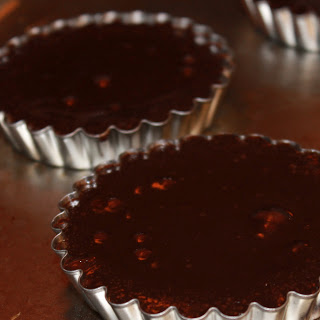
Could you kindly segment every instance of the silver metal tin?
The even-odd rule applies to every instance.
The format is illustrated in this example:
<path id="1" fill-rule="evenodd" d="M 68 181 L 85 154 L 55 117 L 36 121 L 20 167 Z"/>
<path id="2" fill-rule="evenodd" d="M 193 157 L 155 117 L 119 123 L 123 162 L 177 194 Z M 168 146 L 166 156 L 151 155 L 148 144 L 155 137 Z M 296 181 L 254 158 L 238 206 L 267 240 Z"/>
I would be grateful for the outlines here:
<path id="1" fill-rule="evenodd" d="M 261 30 L 270 37 L 281 42 L 290 47 L 298 48 L 309 51 L 320 51 L 320 20 L 317 14 L 313 12 L 309 12 L 304 14 L 295 14 L 287 7 L 273 9 L 267 0 L 261 0 L 257 1 L 251 0 L 242 0 L 243 3 L 249 15 L 255 26 Z"/>
<path id="2" fill-rule="evenodd" d="M 0 61 L 5 60 L 11 46 L 22 46 L 31 38 L 39 34 L 50 34 L 66 27 L 79 28 L 92 24 L 111 24 L 115 22 L 120 22 L 124 24 L 159 24 L 169 22 L 177 29 L 182 29 L 191 26 L 195 36 L 195 40 L 211 44 L 212 54 L 223 53 L 225 57 L 225 61 L 220 83 L 212 85 L 210 98 L 199 98 L 195 97 L 192 108 L 188 111 L 171 110 L 169 118 L 162 122 L 154 122 L 143 119 L 137 127 L 131 130 L 121 130 L 114 126 L 110 126 L 105 132 L 95 135 L 87 133 L 83 128 L 79 128 L 69 134 L 63 135 L 56 134 L 51 125 L 36 131 L 30 130 L 24 120 L 12 123 L 6 120 L 6 114 L 0 110 L 0 126 L 15 149 L 23 153 L 33 160 L 40 161 L 52 166 L 76 169 L 90 169 L 102 162 L 114 159 L 128 148 L 137 148 L 146 146 L 151 142 L 162 138 L 167 139 L 173 139 L 189 134 L 199 134 L 212 123 L 216 109 L 224 91 L 228 84 L 233 68 L 233 55 L 224 38 L 212 31 L 210 27 L 193 23 L 189 18 L 175 18 L 165 13 L 152 14 L 139 11 L 124 13 L 110 11 L 105 13 L 91 15 L 87 14 L 68 20 L 58 20 L 46 26 L 32 28 L 24 35 L 12 38 L 0 51 Z"/>
<path id="3" fill-rule="evenodd" d="M 63 260 L 68 254 L 67 250 L 63 249 L 64 241 L 62 233 L 63 226 L 58 229 L 59 221 L 68 217 L 65 209 L 78 204 L 78 192 L 87 189 L 95 188 L 96 184 L 96 173 L 94 173 L 77 182 L 73 185 L 74 192 L 67 195 L 60 201 L 59 207 L 62 211 L 52 220 L 52 228 L 57 234 L 52 241 L 51 247 L 61 258 L 60 266 L 63 271 L 68 277 L 78 291 L 93 309 L 99 313 L 104 320 L 192 320 L 181 315 L 176 307 L 171 306 L 163 312 L 156 314 L 149 314 L 143 311 L 140 307 L 138 299 L 134 299 L 122 304 L 115 304 L 109 301 L 107 297 L 107 287 L 103 286 L 93 289 L 86 289 L 81 285 L 80 280 L 82 274 L 82 270 L 78 270 L 70 271 L 63 268 Z M 247 311 L 243 314 L 238 316 L 228 316 L 223 314 L 215 307 L 210 308 L 203 316 L 192 319 L 201 320 L 305 320 L 316 320 L 320 319 L 320 289 L 316 293 L 308 295 L 303 295 L 293 291 L 288 292 L 286 301 L 281 307 L 275 308 L 267 308 L 255 302 L 250 303 Z M 308 149 L 303 149 L 294 142 L 287 140 L 273 140 L 265 136 L 254 134 L 249 135 L 236 135 L 241 141 L 251 137 L 258 137 L 267 141 L 273 144 L 285 144 L 291 146 L 297 151 L 302 153 L 307 152 L 312 152 L 320 154 L 320 151 Z M 161 140 L 154 143 L 147 148 L 138 149 L 146 152 L 155 146 L 165 145 L 168 141 Z M 169 142 L 179 146 L 179 140 L 169 140 Z M 103 167 L 103 164 L 96 168 L 96 172 Z M 207 139 L 213 138 L 208 135 Z"/>

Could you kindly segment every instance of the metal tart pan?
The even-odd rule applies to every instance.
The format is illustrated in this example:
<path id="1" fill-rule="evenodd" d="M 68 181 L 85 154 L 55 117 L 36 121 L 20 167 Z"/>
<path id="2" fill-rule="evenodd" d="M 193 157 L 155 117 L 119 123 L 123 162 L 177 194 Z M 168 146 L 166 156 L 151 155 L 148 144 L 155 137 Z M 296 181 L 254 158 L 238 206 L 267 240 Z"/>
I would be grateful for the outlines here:
<path id="1" fill-rule="evenodd" d="M 160 139 L 174 139 L 189 134 L 199 134 L 212 123 L 217 107 L 228 84 L 233 70 L 233 55 L 224 38 L 212 31 L 210 27 L 194 23 L 188 18 L 176 18 L 164 13 L 151 14 L 140 11 L 125 13 L 111 11 L 101 14 L 87 14 L 68 20 L 58 20 L 46 26 L 32 28 L 24 35 L 12 38 L 5 46 L 0 49 L 0 62 L 5 60 L 10 48 L 23 46 L 31 38 L 40 34 L 48 35 L 64 28 L 81 28 L 91 24 L 103 24 L 122 23 L 127 25 L 171 23 L 177 30 L 192 26 L 195 42 L 210 44 L 210 49 L 213 55 L 219 53 L 225 56 L 220 82 L 211 84 L 211 97 L 195 97 L 191 109 L 186 111 L 171 110 L 167 119 L 162 122 L 154 122 L 143 119 L 137 127 L 131 130 L 120 130 L 115 126 L 111 126 L 102 133 L 96 135 L 87 133 L 83 128 L 78 128 L 74 131 L 65 135 L 58 135 L 52 126 L 48 126 L 40 130 L 35 131 L 30 129 L 24 120 L 12 123 L 7 118 L 6 113 L 0 110 L 0 126 L 8 139 L 16 150 L 23 153 L 31 159 L 45 163 L 52 166 L 76 169 L 91 169 L 101 162 L 114 159 L 128 148 L 137 148 L 146 146 L 151 142 Z"/>
<path id="2" fill-rule="evenodd" d="M 96 187 L 96 179 L 99 172 L 104 172 L 108 169 L 106 164 L 102 164 L 96 168 L 95 172 L 75 183 L 73 189 L 75 191 L 67 195 L 60 201 L 59 205 L 61 212 L 52 220 L 52 228 L 57 234 L 52 241 L 51 247 L 61 259 L 60 267 L 78 291 L 93 309 L 99 313 L 103 319 L 108 320 L 192 320 L 191 318 L 187 318 L 180 314 L 177 308 L 173 306 L 158 314 L 149 314 L 141 309 L 138 299 L 134 299 L 122 304 L 111 303 L 107 297 L 107 287 L 103 286 L 93 289 L 88 289 L 83 287 L 80 282 L 82 270 L 75 270 L 71 271 L 63 268 L 63 259 L 68 255 L 68 251 L 64 247 L 64 240 L 62 231 L 65 220 L 68 217 L 67 208 L 78 205 L 78 192 Z M 228 316 L 222 313 L 215 307 L 210 308 L 204 315 L 193 320 L 303 320 L 318 320 L 320 317 L 320 289 L 313 294 L 307 295 L 300 294 L 294 291 L 288 292 L 286 300 L 284 304 L 277 308 L 267 308 L 256 302 L 252 302 L 244 314 L 237 316 Z M 303 149 L 294 142 L 287 140 L 273 140 L 265 136 L 254 134 L 249 135 L 233 135 L 244 141 L 253 137 L 265 140 L 275 145 L 278 144 L 285 145 L 293 149 L 302 153 L 315 153 L 319 155 L 320 151 L 307 149 Z M 167 141 L 161 140 L 152 144 L 148 148 L 138 149 L 147 153 L 150 149 L 172 143 L 179 147 L 179 140 Z M 212 139 L 212 136 L 207 136 L 206 139 Z M 135 152 L 135 150 L 129 152 Z"/>
<path id="3" fill-rule="evenodd" d="M 271 38 L 279 41 L 288 46 L 302 49 L 308 51 L 314 51 L 316 52 L 320 50 L 320 20 L 317 14 L 311 11 L 304 14 L 295 14 L 287 7 L 275 8 L 277 9 L 272 8 L 267 0 L 261 0 L 257 1 L 251 0 L 242 0 L 243 5 L 245 6 L 246 10 L 255 26 Z"/>

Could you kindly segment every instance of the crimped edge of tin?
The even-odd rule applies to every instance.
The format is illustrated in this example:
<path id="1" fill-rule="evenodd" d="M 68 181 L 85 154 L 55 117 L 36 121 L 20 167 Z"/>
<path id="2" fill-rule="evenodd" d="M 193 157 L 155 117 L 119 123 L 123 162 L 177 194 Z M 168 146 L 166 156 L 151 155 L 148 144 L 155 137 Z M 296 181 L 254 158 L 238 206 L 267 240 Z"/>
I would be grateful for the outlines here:
<path id="1" fill-rule="evenodd" d="M 75 18 L 64 20 L 60 19 L 41 27 L 33 27 L 26 34 L 10 39 L 4 47 L 0 48 L 0 61 L 5 59 L 11 48 L 22 46 L 31 38 L 40 34 L 47 35 L 66 28 L 80 28 L 93 24 L 109 24 L 120 22 L 127 25 L 171 23 L 176 29 L 183 29 L 191 26 L 194 34 L 194 40 L 208 44 L 213 54 L 219 53 L 225 56 L 220 82 L 211 84 L 211 94 L 209 98 L 195 97 L 191 109 L 186 111 L 171 110 L 167 119 L 161 122 L 155 122 L 144 119 L 141 120 L 138 126 L 130 130 L 122 130 L 113 125 L 109 126 L 102 134 L 89 134 L 82 128 L 78 128 L 72 132 L 64 135 L 57 134 L 52 126 L 48 126 L 39 130 L 30 130 L 24 119 L 13 123 L 7 122 L 5 112 L 0 110 L 0 126 L 15 149 L 23 153 L 33 160 L 40 161 L 52 166 L 76 169 L 90 169 L 103 161 L 115 159 L 119 154 L 129 148 L 136 148 L 145 146 L 151 142 L 162 138 L 169 139 L 180 137 L 187 134 L 199 134 L 212 123 L 214 115 L 223 93 L 229 82 L 234 67 L 233 60 L 233 54 L 226 41 L 223 37 L 213 32 L 209 26 L 195 24 L 191 19 L 183 17 L 179 18 L 173 17 L 166 13 L 148 13 L 141 11 L 135 11 L 123 13 L 112 11 L 103 13 L 93 14 L 84 14 Z"/>
<path id="2" fill-rule="evenodd" d="M 273 39 L 277 40 L 290 47 L 293 47 L 308 51 L 315 52 L 320 51 L 320 18 L 316 13 L 312 11 L 302 14 L 293 13 L 289 7 L 272 8 L 267 0 L 261 0 L 257 1 L 251 0 L 241 0 L 247 12 L 255 26 L 261 30 L 268 36 Z"/>
<path id="3" fill-rule="evenodd" d="M 162 312 L 155 314 L 150 314 L 143 311 L 137 298 L 121 304 L 112 303 L 107 296 L 107 286 L 102 286 L 92 289 L 88 289 L 82 286 L 80 280 L 83 273 L 82 269 L 72 270 L 66 270 L 63 266 L 63 261 L 68 256 L 68 251 L 63 249 L 59 250 L 55 248 L 59 241 L 64 241 L 62 233 L 63 228 L 59 228 L 55 227 L 61 219 L 67 218 L 67 213 L 65 209 L 78 204 L 78 193 L 86 189 L 91 189 L 96 187 L 96 179 L 99 173 L 99 169 L 104 168 L 110 164 L 118 164 L 122 156 L 128 153 L 143 152 L 147 155 L 154 148 L 172 144 L 179 148 L 180 142 L 193 136 L 188 136 L 183 138 L 171 140 L 160 140 L 151 144 L 147 147 L 129 150 L 120 155 L 117 160 L 106 162 L 96 167 L 93 173 L 74 183 L 72 192 L 63 197 L 59 203 L 60 213 L 53 218 L 51 226 L 56 235 L 51 242 L 51 249 L 61 258 L 60 267 L 91 307 L 101 315 L 103 319 L 110 320 L 178 320 L 284 320 L 315 320 L 320 318 L 320 288 L 315 293 L 307 295 L 291 291 L 287 293 L 286 300 L 282 306 L 275 308 L 271 308 L 265 307 L 256 302 L 250 303 L 246 312 L 237 316 L 230 316 L 223 314 L 220 310 L 215 307 L 209 308 L 205 314 L 196 318 L 190 318 L 183 316 L 175 306 L 171 306 Z M 295 142 L 288 140 L 274 140 L 266 136 L 258 134 L 239 135 L 237 134 L 220 134 L 211 136 L 202 136 L 204 139 L 211 140 L 216 136 L 232 136 L 244 142 L 251 138 L 258 138 L 274 145 L 286 145 L 301 153 L 313 153 L 320 156 L 320 151 L 313 149 L 305 149 Z"/>

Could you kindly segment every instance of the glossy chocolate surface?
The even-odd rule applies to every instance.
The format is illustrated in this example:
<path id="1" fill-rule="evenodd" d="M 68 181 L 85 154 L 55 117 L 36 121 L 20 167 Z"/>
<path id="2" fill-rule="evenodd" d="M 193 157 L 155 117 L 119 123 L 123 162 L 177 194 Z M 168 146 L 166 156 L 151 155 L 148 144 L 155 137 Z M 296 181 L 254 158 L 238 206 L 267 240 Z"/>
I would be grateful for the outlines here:
<path id="1" fill-rule="evenodd" d="M 173 28 L 171 24 L 167 23 L 156 25 L 124 25 L 119 22 L 109 25 L 92 25 L 78 29 L 67 28 L 53 34 L 36 36 L 24 45 L 11 51 L 0 65 L 0 108 L 8 113 L 8 119 L 12 122 L 25 119 L 32 129 L 37 130 L 50 125 L 54 127 L 57 133 L 64 134 L 70 133 L 80 127 L 93 134 L 103 133 L 111 124 L 126 130 L 135 128 L 142 119 L 159 122 L 167 119 L 170 110 L 190 110 L 196 97 L 208 98 L 211 94 L 210 85 L 220 83 L 223 66 L 223 54 L 217 53 L 213 54 L 210 45 L 217 51 L 215 44 L 197 44 L 191 27 L 184 29 Z"/>
<path id="2" fill-rule="evenodd" d="M 294 13 L 301 14 L 313 11 L 314 12 L 318 15 L 320 14 L 320 2 L 317 0 L 267 0 L 268 3 L 274 8 L 289 7 Z M 261 1 L 259 0 L 254 0 L 257 1 Z"/>
<path id="3" fill-rule="evenodd" d="M 147 157 L 145 153 L 128 154 L 121 159 L 120 165 L 103 166 L 97 169 L 97 178 L 87 185 L 82 182 L 78 183 L 79 196 L 72 207 L 70 203 L 64 204 L 69 216 L 67 221 L 61 221 L 65 240 L 58 245 L 58 249 L 68 249 L 69 255 L 62 264 L 68 270 L 82 269 L 84 273 L 80 283 L 87 288 L 93 288 L 103 285 L 107 286 L 109 299 L 115 303 L 123 303 L 135 298 L 139 299 L 142 309 L 150 313 L 160 312 L 174 304 L 184 316 L 193 317 L 202 315 L 211 307 L 217 307 L 229 316 L 244 313 L 251 302 L 256 301 L 267 307 L 279 307 L 285 302 L 287 293 L 292 290 L 304 294 L 317 292 L 320 269 L 320 236 L 318 229 L 320 222 L 320 204 L 318 195 L 320 191 L 320 155 L 313 152 L 301 153 L 295 146 L 282 143 L 275 145 L 263 138 L 250 137 L 243 140 L 231 135 L 221 135 L 209 140 L 199 137 L 189 138 L 181 141 L 179 150 L 172 144 L 153 148 Z"/>

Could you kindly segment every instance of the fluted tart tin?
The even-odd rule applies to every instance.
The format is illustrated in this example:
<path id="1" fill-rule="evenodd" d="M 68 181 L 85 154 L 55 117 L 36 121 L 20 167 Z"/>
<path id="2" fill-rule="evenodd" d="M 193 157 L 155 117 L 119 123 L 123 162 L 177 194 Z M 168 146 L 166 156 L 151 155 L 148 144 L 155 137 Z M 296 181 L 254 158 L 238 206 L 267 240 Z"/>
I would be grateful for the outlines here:
<path id="1" fill-rule="evenodd" d="M 222 95 L 229 82 L 233 67 L 232 53 L 224 38 L 212 31 L 210 27 L 197 24 L 187 18 L 176 18 L 164 13 L 151 14 L 139 11 L 124 13 L 110 11 L 102 14 L 85 14 L 73 19 L 55 21 L 49 25 L 31 28 L 26 34 L 12 38 L 0 51 L 0 58 L 1 64 L 5 66 L 12 51 L 18 53 L 36 38 L 52 40 L 53 59 L 60 59 L 59 53 L 55 52 L 54 41 L 61 32 L 80 31 L 101 26 L 114 26 L 115 30 L 120 27 L 141 28 L 160 28 L 169 25 L 175 33 L 183 35 L 184 30 L 190 30 L 195 47 L 208 47 L 208 55 L 220 57 L 221 69 L 217 80 L 210 82 L 208 90 L 210 96 L 192 97 L 188 109 L 179 109 L 171 102 L 168 114 L 160 119 L 152 120 L 147 116 L 141 118 L 130 126 L 122 126 L 117 123 L 112 123 L 112 112 L 109 123 L 100 131 L 95 127 L 94 123 L 90 124 L 90 130 L 84 127 L 72 127 L 74 121 L 68 116 L 65 127 L 60 124 L 60 132 L 52 125 L 45 123 L 43 127 L 33 127 L 30 123 L 32 119 L 32 110 L 27 115 L 28 119 L 22 119 L 18 121 L 12 121 L 10 112 L 0 111 L 0 125 L 8 139 L 15 149 L 23 153 L 33 160 L 40 161 L 52 166 L 76 169 L 89 169 L 101 162 L 114 159 L 126 149 L 143 147 L 151 142 L 162 138 L 171 139 L 183 136 L 187 134 L 199 134 L 211 124 L 216 110 Z M 117 75 L 109 76 L 101 75 L 94 80 L 97 86 L 103 89 L 107 88 Z M 67 94 L 63 101 L 70 110 L 78 105 L 77 98 Z M 56 112 L 53 107 L 48 111 L 42 111 L 37 104 L 38 112 L 42 112 L 45 117 L 53 119 L 57 117 Z M 124 113 L 116 100 L 111 106 L 112 111 Z M 186 66 L 183 70 L 186 77 L 192 76 L 193 68 Z M 154 101 L 160 106 L 168 107 L 165 103 L 166 96 Z M 88 85 L 80 83 L 80 89 L 75 88 L 82 93 L 86 92 Z M 185 57 L 185 64 L 195 64 L 192 57 Z M 148 82 L 145 78 L 140 90 L 148 87 Z M 154 55 L 154 48 L 150 47 L 147 55 Z M 177 82 L 176 87 L 178 94 L 182 96 L 181 90 Z M 92 102 L 101 93 L 97 91 L 92 97 Z M 127 51 L 132 48 L 124 42 L 123 46 Z M 200 81 L 202 77 L 197 77 L 190 86 Z M 118 95 L 126 100 L 126 92 Z M 95 116 L 99 121 L 100 113 L 100 108 Z M 64 129 L 70 126 L 74 129 L 69 131 Z M 90 98 L 86 96 L 87 102 L 92 104 Z M 130 77 L 129 73 L 125 71 L 125 76 Z M 210 75 L 210 70 L 206 70 L 206 74 Z M 65 80 L 61 79 L 62 88 Z M 44 75 L 47 82 L 49 76 Z M 126 53 L 128 58 L 130 60 L 130 54 Z M 134 98 L 136 93 L 130 93 Z M 146 89 L 146 96 L 150 90 Z M 147 68 L 141 64 L 141 68 Z M 125 90 L 131 90 L 130 86 Z"/>
<path id="2" fill-rule="evenodd" d="M 273 7 L 268 0 L 241 0 L 254 25 L 272 39 L 279 41 L 288 46 L 308 51 L 317 52 L 320 50 L 319 31 L 320 22 L 319 15 L 315 10 L 310 9 L 300 12 L 293 11 L 289 6 Z"/>
<path id="3" fill-rule="evenodd" d="M 61 200 L 59 206 L 62 211 L 53 219 L 52 226 L 57 235 L 52 242 L 52 248 L 61 258 L 61 268 L 92 308 L 98 312 L 103 319 L 112 320 L 146 319 L 179 320 L 197 319 L 206 320 L 317 320 L 320 316 L 319 293 L 319 258 L 315 256 L 319 242 L 317 231 L 317 205 L 310 200 L 316 198 L 319 185 L 320 151 L 303 149 L 295 143 L 287 140 L 275 140 L 259 135 L 219 135 L 186 137 L 179 140 L 159 141 L 144 149 L 131 150 L 121 155 L 118 161 L 99 165 L 92 174 L 74 184 L 74 191 Z M 232 211 L 233 220 L 224 209 Z M 220 167 L 211 167 L 213 162 Z"/>

